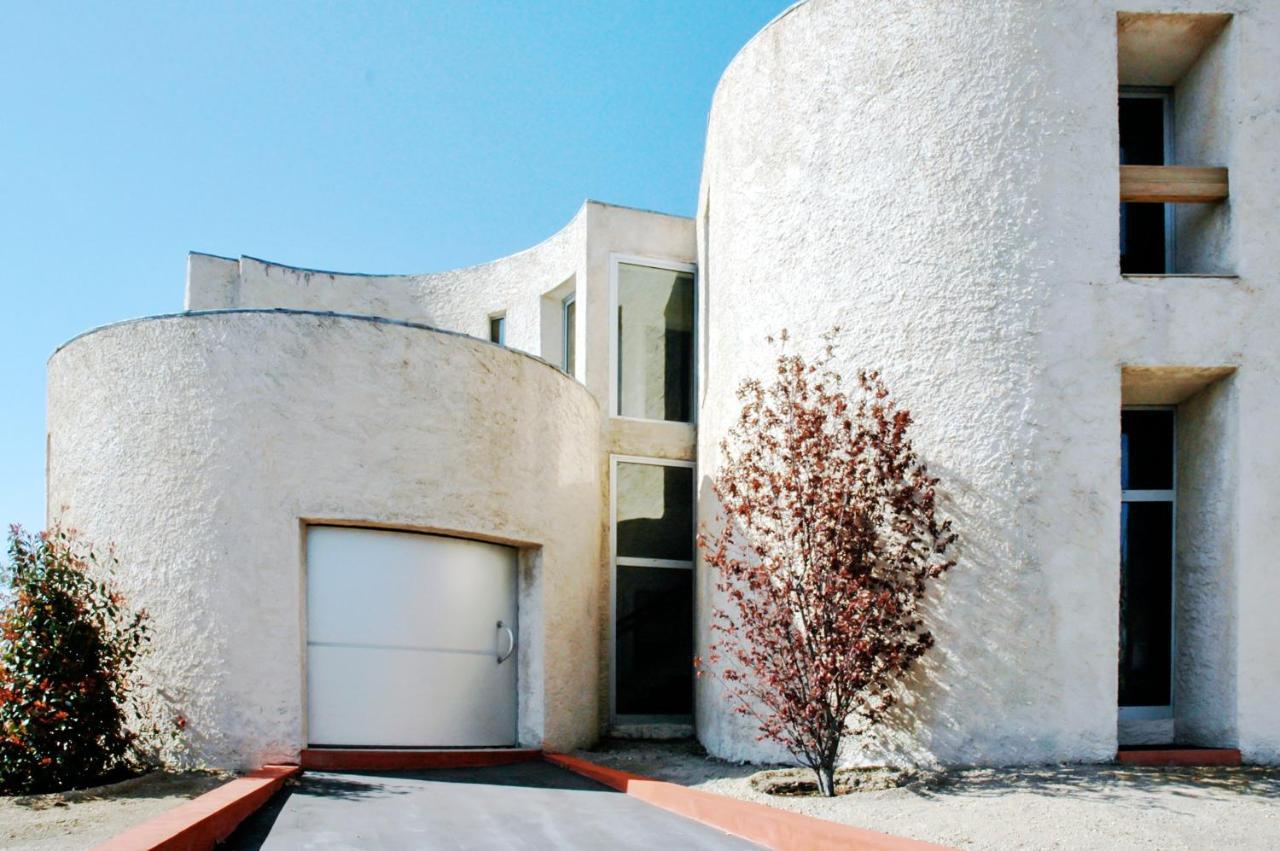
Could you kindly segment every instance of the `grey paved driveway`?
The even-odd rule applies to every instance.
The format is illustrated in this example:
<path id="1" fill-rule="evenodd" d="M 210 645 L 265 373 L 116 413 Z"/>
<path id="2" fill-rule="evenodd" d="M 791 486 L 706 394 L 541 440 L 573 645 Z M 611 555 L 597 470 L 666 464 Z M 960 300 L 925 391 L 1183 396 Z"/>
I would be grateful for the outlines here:
<path id="1" fill-rule="evenodd" d="M 389 773 L 305 772 L 299 785 L 289 786 L 239 828 L 223 847 L 237 849 L 609 849 L 665 849 L 746 849 L 758 846 L 649 805 L 584 778 L 540 761 L 498 767 Z"/>

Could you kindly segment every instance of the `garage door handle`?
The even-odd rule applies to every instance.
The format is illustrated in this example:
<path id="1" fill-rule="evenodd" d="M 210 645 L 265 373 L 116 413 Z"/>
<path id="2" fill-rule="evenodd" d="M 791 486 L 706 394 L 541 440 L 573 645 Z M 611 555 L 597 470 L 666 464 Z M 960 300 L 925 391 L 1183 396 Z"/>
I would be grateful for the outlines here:
<path id="1" fill-rule="evenodd" d="M 499 653 L 497 657 L 497 664 L 501 664 L 511 657 L 514 652 L 516 644 L 515 636 L 511 628 L 505 625 L 500 619 L 496 624 L 497 628 L 505 631 L 509 642 L 509 649 L 504 653 Z"/>

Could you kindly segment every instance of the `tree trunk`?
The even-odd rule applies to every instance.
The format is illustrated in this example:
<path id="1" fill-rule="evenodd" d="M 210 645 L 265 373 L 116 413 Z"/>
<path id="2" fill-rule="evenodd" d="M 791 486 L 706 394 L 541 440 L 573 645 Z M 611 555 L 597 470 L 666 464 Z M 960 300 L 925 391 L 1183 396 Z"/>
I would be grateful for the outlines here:
<path id="1" fill-rule="evenodd" d="M 819 766 L 814 769 L 817 776 L 817 782 L 819 794 L 824 797 L 835 797 L 835 784 L 834 780 L 835 768 L 834 760 L 829 761 L 825 761 Z"/>

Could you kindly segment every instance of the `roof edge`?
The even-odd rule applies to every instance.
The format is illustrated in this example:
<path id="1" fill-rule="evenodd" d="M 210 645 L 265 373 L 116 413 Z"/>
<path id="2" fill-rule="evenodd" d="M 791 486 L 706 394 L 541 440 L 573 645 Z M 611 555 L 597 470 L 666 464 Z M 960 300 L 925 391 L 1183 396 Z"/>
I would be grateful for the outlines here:
<path id="1" fill-rule="evenodd" d="M 184 319 L 196 319 L 228 315 L 265 315 L 315 317 L 363 322 L 378 325 L 404 327 L 456 338 L 472 343 L 502 350 L 535 362 L 551 370 L 577 385 L 594 400 L 595 398 L 584 385 L 567 375 L 556 365 L 534 354 L 518 349 L 508 347 L 460 332 L 411 321 L 372 315 L 287 308 L 227 308 L 206 310 L 185 311 L 131 318 L 94 327 L 75 335 L 58 346 L 46 360 L 46 368 L 58 354 L 78 341 L 102 332 L 153 322 Z"/>

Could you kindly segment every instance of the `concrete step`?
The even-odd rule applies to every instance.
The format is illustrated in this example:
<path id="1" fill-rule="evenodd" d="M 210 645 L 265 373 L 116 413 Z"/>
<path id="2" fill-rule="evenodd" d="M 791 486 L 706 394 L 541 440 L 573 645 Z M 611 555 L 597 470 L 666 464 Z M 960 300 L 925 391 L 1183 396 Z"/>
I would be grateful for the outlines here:
<path id="1" fill-rule="evenodd" d="M 539 749 L 510 748 L 448 749 L 353 748 L 308 748 L 301 751 L 300 762 L 303 770 L 349 770 L 402 771 L 491 766 L 539 760 L 543 754 Z"/>
<path id="2" fill-rule="evenodd" d="M 1237 766 L 1241 764 L 1241 752 L 1234 748 L 1214 748 L 1194 746 L 1170 745 L 1168 746 L 1121 746 L 1115 759 L 1122 764 L 1145 766 Z"/>

